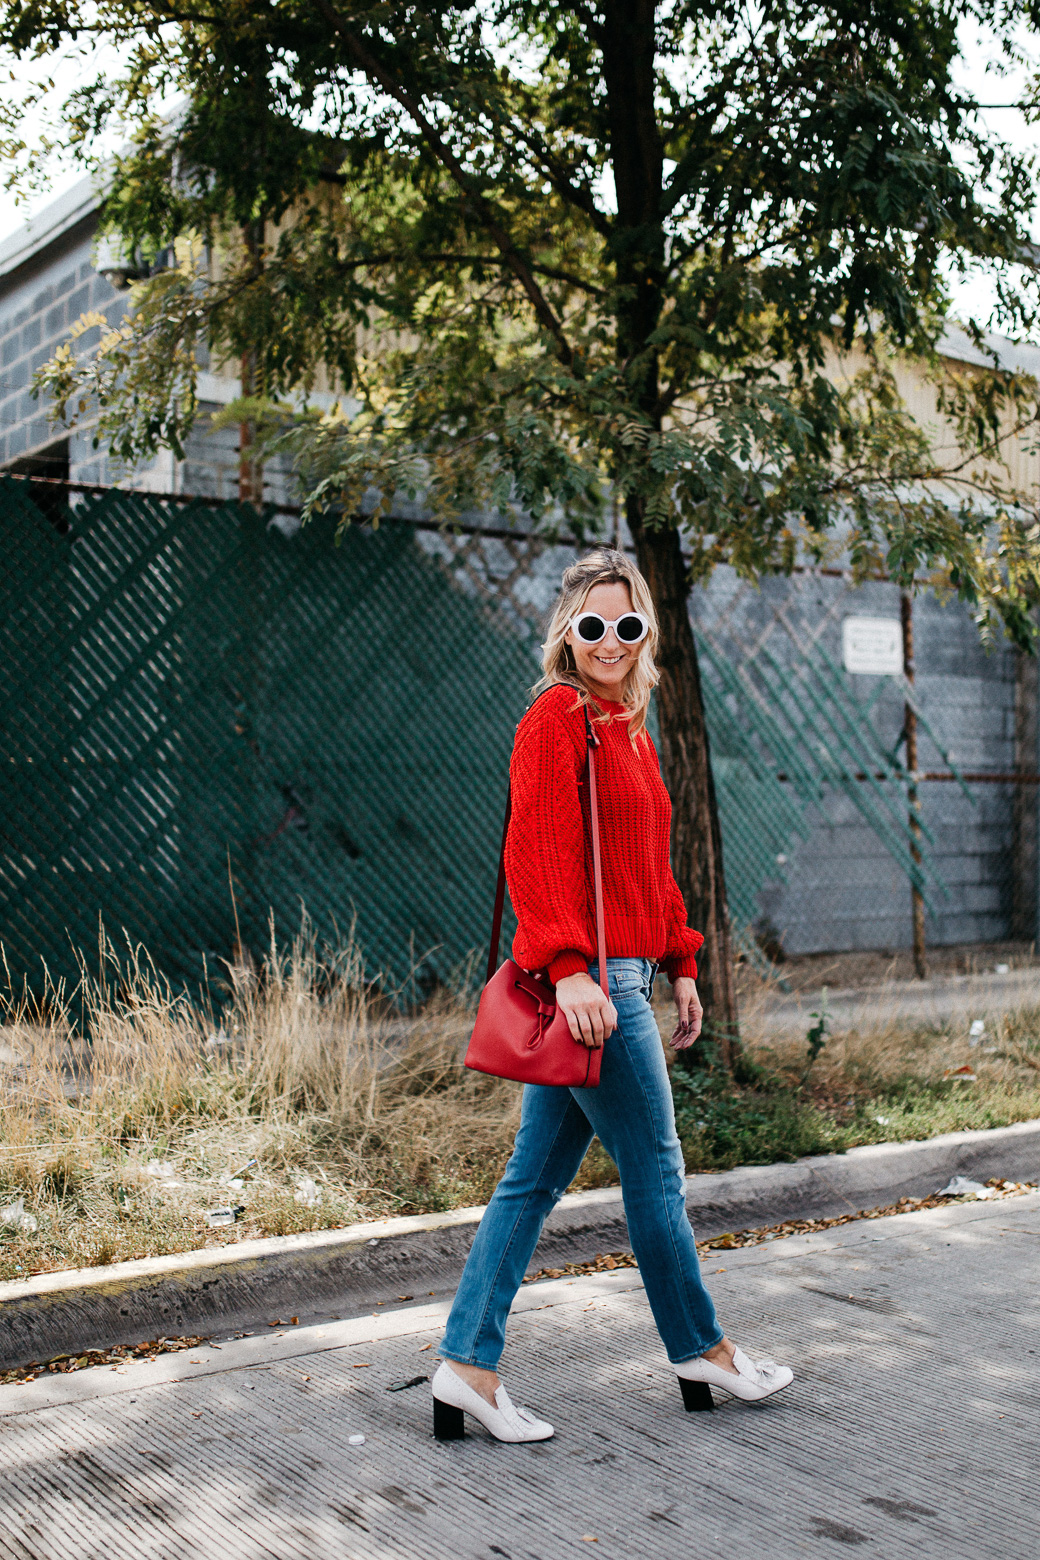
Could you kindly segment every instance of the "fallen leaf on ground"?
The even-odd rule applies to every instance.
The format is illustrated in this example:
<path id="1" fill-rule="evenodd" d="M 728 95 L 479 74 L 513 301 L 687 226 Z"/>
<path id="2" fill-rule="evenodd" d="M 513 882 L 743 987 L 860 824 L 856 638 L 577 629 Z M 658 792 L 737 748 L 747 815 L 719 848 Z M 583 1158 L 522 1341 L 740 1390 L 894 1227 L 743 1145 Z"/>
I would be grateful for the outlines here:
<path id="1" fill-rule="evenodd" d="M 784 1221 L 774 1226 L 757 1227 L 738 1232 L 728 1232 L 697 1243 L 697 1249 L 703 1260 L 712 1251 L 740 1249 L 762 1244 L 770 1237 L 777 1239 L 799 1234 L 814 1234 L 853 1222 L 887 1217 L 947 1206 L 951 1199 L 934 1194 L 923 1198 L 902 1197 L 897 1203 L 872 1209 L 866 1209 L 827 1218 Z M 523 1278 L 525 1284 L 571 1276 L 582 1276 L 610 1270 L 610 1266 L 634 1268 L 638 1265 L 632 1251 L 600 1254 L 587 1263 L 572 1263 L 556 1268 L 545 1268 Z M 1002 1177 L 993 1177 L 986 1183 L 990 1199 L 1000 1200 L 1036 1191 L 1039 1183 L 1012 1181 Z"/>
<path id="2" fill-rule="evenodd" d="M 0 1385 L 13 1384 L 30 1384 L 41 1372 L 66 1373 L 110 1364 L 114 1369 L 131 1361 L 152 1362 L 161 1354 L 200 1347 L 210 1342 L 207 1336 L 194 1335 L 186 1337 L 162 1337 L 132 1346 L 118 1345 L 102 1350 L 91 1350 L 78 1354 L 63 1354 L 0 1373 Z"/>

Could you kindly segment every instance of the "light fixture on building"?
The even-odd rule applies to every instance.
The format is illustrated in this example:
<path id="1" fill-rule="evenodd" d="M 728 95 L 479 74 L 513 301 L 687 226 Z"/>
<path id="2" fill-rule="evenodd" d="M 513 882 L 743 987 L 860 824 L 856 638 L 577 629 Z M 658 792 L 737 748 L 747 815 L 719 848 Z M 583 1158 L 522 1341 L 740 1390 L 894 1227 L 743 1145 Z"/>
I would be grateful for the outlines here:
<path id="1" fill-rule="evenodd" d="M 119 234 L 103 234 L 98 240 L 95 248 L 94 269 L 117 291 L 125 290 L 133 282 L 149 275 L 149 268 L 134 251 L 130 249 Z"/>

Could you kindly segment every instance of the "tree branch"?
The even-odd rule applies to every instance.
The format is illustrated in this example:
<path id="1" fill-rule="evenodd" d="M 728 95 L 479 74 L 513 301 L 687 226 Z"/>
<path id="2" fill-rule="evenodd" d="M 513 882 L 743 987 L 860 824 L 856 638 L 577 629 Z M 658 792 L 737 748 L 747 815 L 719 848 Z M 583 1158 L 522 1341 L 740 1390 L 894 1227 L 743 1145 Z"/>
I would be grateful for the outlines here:
<path id="1" fill-rule="evenodd" d="M 313 0 L 314 5 L 343 39 L 365 74 L 400 104 L 414 121 L 435 157 L 448 171 L 476 208 L 481 221 L 525 290 L 539 321 L 555 340 L 559 357 L 566 366 L 573 367 L 574 353 L 561 324 L 537 283 L 526 260 L 519 254 L 507 232 L 498 219 L 490 203 L 471 179 L 460 161 L 446 144 L 420 106 L 371 53 L 364 43 L 343 20 L 327 0 Z"/>
<path id="2" fill-rule="evenodd" d="M 506 257 L 501 256 L 452 252 L 434 252 L 412 255 L 398 251 L 384 251 L 361 257 L 338 260 L 337 265 L 340 270 L 354 271 L 367 266 L 400 265 L 414 259 L 429 263 L 501 267 L 512 269 Z M 567 271 L 537 262 L 531 262 L 530 268 L 532 272 L 564 283 L 598 298 L 606 297 L 606 291 Z"/>
<path id="3" fill-rule="evenodd" d="M 597 208 L 590 192 L 573 183 L 566 169 L 543 139 L 534 132 L 510 125 L 519 141 L 542 163 L 552 185 L 561 196 L 588 216 L 596 230 L 602 237 L 609 237 L 612 232 L 612 225 L 608 217 Z"/>

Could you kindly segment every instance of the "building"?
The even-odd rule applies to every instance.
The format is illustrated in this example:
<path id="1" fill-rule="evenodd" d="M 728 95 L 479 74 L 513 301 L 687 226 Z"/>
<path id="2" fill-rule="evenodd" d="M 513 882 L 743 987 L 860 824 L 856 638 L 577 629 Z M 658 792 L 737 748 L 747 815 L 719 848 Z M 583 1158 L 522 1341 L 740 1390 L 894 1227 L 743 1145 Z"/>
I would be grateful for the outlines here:
<path id="1" fill-rule="evenodd" d="M 838 569 L 767 581 L 756 591 L 722 568 L 692 602 L 704 654 L 718 664 L 716 754 L 733 894 L 746 924 L 793 953 L 856 948 L 899 948 L 910 942 L 910 896 L 898 846 L 900 801 L 878 802 L 875 770 L 898 745 L 906 692 L 899 677 L 841 671 L 843 623 L 849 616 L 900 620 L 899 592 L 883 580 L 854 591 Z M 922 814 L 935 881 L 929 893 L 929 941 L 945 944 L 1035 940 L 1037 927 L 1037 682 L 1034 662 L 1003 646 L 986 652 L 967 611 L 925 594 L 915 607 L 916 695 L 923 717 L 919 769 L 937 778 L 922 781 Z M 238 431 L 211 429 L 208 416 L 239 396 L 238 379 L 206 370 L 199 376 L 200 417 L 181 462 L 164 452 L 147 468 L 128 472 L 92 446 L 91 427 L 56 433 L 29 389 L 33 374 L 87 309 L 100 310 L 114 325 L 126 308 L 126 294 L 96 269 L 95 241 L 99 202 L 91 182 L 83 181 L 0 245 L 0 469 L 16 476 L 224 500 L 239 496 Z M 419 529 L 414 544 L 451 582 L 460 602 L 480 602 L 527 633 L 533 654 L 567 551 L 521 535 L 512 541 L 477 528 L 461 539 Z M 761 732 L 727 747 L 725 709 L 738 725 L 763 701 L 800 717 L 789 728 L 796 746 L 818 753 L 819 795 L 780 805 L 793 784 L 780 755 L 763 746 Z M 953 362 L 987 366 L 966 336 L 952 331 L 942 349 Z M 1040 372 L 1040 348 L 1001 346 L 1017 366 Z M 285 504 L 285 477 L 277 470 L 265 472 L 267 498 Z M 840 733 L 836 700 L 847 700 L 860 734 Z M 928 389 L 909 385 L 906 393 L 923 417 L 931 415 Z M 724 682 L 727 666 L 745 690 Z"/>
<path id="2" fill-rule="evenodd" d="M 57 478 L 75 483 L 123 484 L 151 491 L 232 499 L 238 495 L 240 461 L 236 429 L 212 430 L 208 417 L 241 394 L 239 380 L 204 371 L 199 382 L 200 418 L 181 462 L 163 451 L 151 466 L 128 473 L 103 451 L 93 449 L 90 422 L 64 435 L 47 422 L 44 406 L 29 393 L 34 372 L 49 358 L 82 313 L 95 309 L 116 325 L 125 311 L 128 296 L 95 268 L 96 233 L 100 203 L 93 180 L 84 179 L 0 245 L 0 467 L 16 474 Z M 268 474 L 268 486 L 281 499 L 283 489 L 276 472 Z"/>

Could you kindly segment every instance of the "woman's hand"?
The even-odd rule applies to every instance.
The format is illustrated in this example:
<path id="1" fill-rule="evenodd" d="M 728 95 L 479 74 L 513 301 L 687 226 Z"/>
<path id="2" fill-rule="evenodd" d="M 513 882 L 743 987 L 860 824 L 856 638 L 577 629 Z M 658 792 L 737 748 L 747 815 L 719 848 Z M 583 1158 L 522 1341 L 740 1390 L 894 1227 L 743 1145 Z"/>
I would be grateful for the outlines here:
<path id="1" fill-rule="evenodd" d="M 679 1020 L 671 1038 L 671 1043 L 674 1049 L 684 1049 L 693 1044 L 700 1034 L 703 1017 L 703 1010 L 697 991 L 695 980 L 691 977 L 677 977 L 673 983 L 673 997 L 676 1004 Z"/>
<path id="2" fill-rule="evenodd" d="M 573 1038 L 591 1048 L 601 1048 L 604 1040 L 617 1026 L 617 1011 L 613 1004 L 587 972 L 578 972 L 560 980 L 555 988 L 558 1006 L 564 1011 Z"/>

